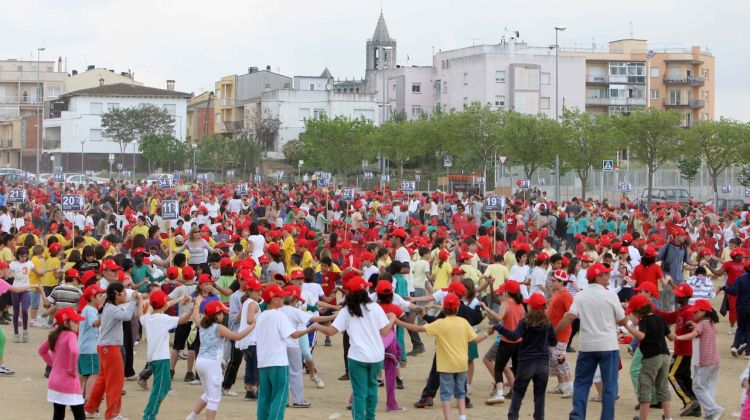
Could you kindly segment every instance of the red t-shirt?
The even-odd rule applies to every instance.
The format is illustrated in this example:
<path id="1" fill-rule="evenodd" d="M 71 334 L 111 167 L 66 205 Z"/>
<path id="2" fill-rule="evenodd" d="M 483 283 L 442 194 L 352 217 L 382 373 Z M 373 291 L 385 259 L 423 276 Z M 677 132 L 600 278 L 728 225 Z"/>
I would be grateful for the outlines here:
<path id="1" fill-rule="evenodd" d="M 654 313 L 662 316 L 667 323 L 675 325 L 675 335 L 682 335 L 690 332 L 691 331 L 687 326 L 687 321 L 694 321 L 693 313 L 688 311 L 689 305 L 685 305 L 673 312 L 663 312 L 657 309 L 654 309 Z M 692 356 L 692 340 L 674 340 L 674 354 L 682 356 Z"/>
<path id="2" fill-rule="evenodd" d="M 646 267 L 641 264 L 635 267 L 634 271 L 631 277 L 636 281 L 636 286 L 638 287 L 644 282 L 649 282 L 654 284 L 658 288 L 658 280 L 664 276 L 662 271 L 659 265 L 655 264 Z"/>
<path id="3" fill-rule="evenodd" d="M 491 255 L 492 251 L 492 240 L 489 236 L 485 235 L 479 237 L 478 242 L 479 246 L 477 249 L 477 255 L 481 258 L 489 259 Z"/>
<path id="4" fill-rule="evenodd" d="M 553 326 L 557 325 L 568 311 L 573 302 L 573 298 L 567 290 L 563 289 L 552 297 L 549 303 L 549 307 L 547 311 L 547 315 Z M 557 334 L 557 340 L 564 343 L 568 342 L 572 331 L 572 325 L 570 324 Z"/>
<path id="5" fill-rule="evenodd" d="M 326 296 L 330 296 L 331 294 L 335 292 L 336 286 L 336 281 L 339 277 L 341 273 L 335 273 L 331 271 L 326 272 L 322 274 L 321 288 L 322 288 Z"/>
<path id="6" fill-rule="evenodd" d="M 391 303 L 378 303 L 385 313 L 386 315 L 390 313 L 392 313 L 397 317 L 395 318 L 399 318 L 403 315 L 403 311 L 398 305 Z M 391 329 L 395 329 L 395 325 Z"/>
<path id="7" fill-rule="evenodd" d="M 737 278 L 745 273 L 743 262 L 738 263 L 733 261 L 728 261 L 723 263 L 723 268 L 727 276 L 726 285 L 733 285 Z"/>

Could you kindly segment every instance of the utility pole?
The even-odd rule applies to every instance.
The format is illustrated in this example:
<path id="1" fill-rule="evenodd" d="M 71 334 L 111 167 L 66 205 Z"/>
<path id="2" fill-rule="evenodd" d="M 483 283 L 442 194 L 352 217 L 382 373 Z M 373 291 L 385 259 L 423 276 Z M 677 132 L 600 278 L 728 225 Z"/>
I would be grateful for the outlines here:
<path id="1" fill-rule="evenodd" d="M 564 31 L 567 27 L 562 26 L 560 27 L 555 27 L 555 118 L 557 123 L 560 123 L 559 110 L 559 45 L 558 38 L 559 32 Z M 555 157 L 555 176 L 556 180 L 555 185 L 555 200 L 558 204 L 560 201 L 560 156 L 558 151 Z"/>

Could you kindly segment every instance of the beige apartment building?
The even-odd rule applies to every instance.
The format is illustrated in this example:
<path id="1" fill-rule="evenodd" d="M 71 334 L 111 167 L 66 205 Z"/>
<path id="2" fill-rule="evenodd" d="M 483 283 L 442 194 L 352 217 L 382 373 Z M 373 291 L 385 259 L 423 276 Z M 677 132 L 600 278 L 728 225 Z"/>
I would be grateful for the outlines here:
<path id="1" fill-rule="evenodd" d="M 648 47 L 646 39 L 623 39 L 609 42 L 607 49 L 567 49 L 561 51 L 561 55 L 584 57 L 586 61 L 586 86 L 585 107 L 587 112 L 612 114 L 625 113 L 648 107 L 674 110 L 683 114 L 683 126 L 688 127 L 700 120 L 710 120 L 715 118 L 715 57 L 709 52 L 699 46 L 693 46 L 689 49 L 653 49 Z"/>
<path id="2" fill-rule="evenodd" d="M 131 84 L 139 86 L 144 84 L 133 79 L 134 75 L 129 72 L 117 72 L 113 69 L 98 68 L 94 65 L 89 65 L 85 71 L 72 70 L 70 76 L 65 81 L 65 93 L 86 89 L 94 88 L 98 86 L 117 84 Z"/>

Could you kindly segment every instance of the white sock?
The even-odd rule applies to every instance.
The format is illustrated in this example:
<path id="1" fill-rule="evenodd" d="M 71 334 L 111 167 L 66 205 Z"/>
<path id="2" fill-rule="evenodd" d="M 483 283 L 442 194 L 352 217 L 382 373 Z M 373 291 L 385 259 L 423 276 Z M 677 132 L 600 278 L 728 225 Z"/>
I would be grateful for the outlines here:
<path id="1" fill-rule="evenodd" d="M 466 415 L 460 415 L 459 418 L 459 420 L 465 420 L 467 419 Z"/>
<path id="2" fill-rule="evenodd" d="M 185 420 L 197 420 L 198 417 L 196 413 L 192 411 L 191 412 L 188 416 L 187 416 Z"/>

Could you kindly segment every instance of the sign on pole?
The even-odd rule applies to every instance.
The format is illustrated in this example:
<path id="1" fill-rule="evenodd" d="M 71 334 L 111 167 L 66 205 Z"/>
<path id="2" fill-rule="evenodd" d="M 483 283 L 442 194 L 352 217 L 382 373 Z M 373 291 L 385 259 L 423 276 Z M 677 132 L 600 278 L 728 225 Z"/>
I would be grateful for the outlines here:
<path id="1" fill-rule="evenodd" d="M 84 211 L 84 195 L 68 194 L 63 194 L 61 198 L 61 207 L 63 211 Z"/>
<path id="2" fill-rule="evenodd" d="M 85 173 L 85 175 L 89 177 L 93 177 L 94 175 L 94 171 L 92 170 L 86 170 Z"/>
<path id="3" fill-rule="evenodd" d="M 725 184 L 721 186 L 721 192 L 726 194 L 731 193 L 731 185 L 729 185 Z"/>
<path id="4" fill-rule="evenodd" d="M 452 167 L 452 156 L 448 155 L 447 154 L 444 158 L 444 167 L 449 168 L 447 167 Z"/>
<path id="5" fill-rule="evenodd" d="M 384 174 L 380 176 L 382 177 L 381 178 L 382 182 L 390 182 L 390 175 Z"/>
<path id="6" fill-rule="evenodd" d="M 507 156 L 499 156 L 498 158 L 501 164 L 504 164 L 506 162 L 507 158 Z"/>
<path id="7" fill-rule="evenodd" d="M 262 178 L 261 175 L 257 174 L 253 176 L 253 182 L 256 184 L 260 184 L 262 182 Z"/>
<path id="8" fill-rule="evenodd" d="M 158 187 L 161 189 L 168 189 L 172 187 L 171 179 L 167 177 L 162 178 L 158 179 Z"/>
<path id="9" fill-rule="evenodd" d="M 196 180 L 200 182 L 204 182 L 208 181 L 208 174 L 206 173 L 200 173 L 196 175 Z"/>
<path id="10" fill-rule="evenodd" d="M 177 181 L 180 179 L 180 172 L 176 170 L 175 170 L 172 175 L 174 180 Z"/>
<path id="11" fill-rule="evenodd" d="M 489 196 L 485 198 L 484 207 L 484 212 L 503 212 L 505 208 L 505 197 L 501 196 Z"/>
<path id="12" fill-rule="evenodd" d="M 364 179 L 368 180 L 373 178 L 373 173 L 371 172 L 364 172 Z"/>
<path id="13" fill-rule="evenodd" d="M 402 181 L 401 184 L 401 190 L 404 192 L 414 192 L 416 189 L 416 182 L 414 181 Z"/>
<path id="14" fill-rule="evenodd" d="M 132 171 L 128 170 L 123 170 L 121 173 L 123 177 L 131 177 L 132 175 Z"/>
<path id="15" fill-rule="evenodd" d="M 317 180 L 318 187 L 327 187 L 329 184 L 329 180 L 328 178 L 320 177 Z"/>
<path id="16" fill-rule="evenodd" d="M 183 170 L 184 175 L 187 176 L 192 176 L 192 169 L 187 169 Z"/>
<path id="17" fill-rule="evenodd" d="M 239 196 L 243 197 L 248 195 L 248 184 L 244 183 L 242 184 L 238 184 L 235 188 L 235 193 Z"/>
<path id="18" fill-rule="evenodd" d="M 115 160 L 115 154 L 113 153 L 109 153 L 108 158 L 109 164 L 113 164 Z"/>
<path id="19" fill-rule="evenodd" d="M 231 178 L 235 176 L 235 171 L 233 170 L 227 170 L 226 172 L 226 176 L 229 178 Z"/>
<path id="20" fill-rule="evenodd" d="M 354 199 L 354 189 L 349 187 L 347 187 L 342 189 L 342 199 L 345 201 L 353 201 Z"/>
<path id="21" fill-rule="evenodd" d="M 522 180 L 520 187 L 523 189 L 529 189 L 531 186 L 531 181 L 529 180 Z"/>
<path id="22" fill-rule="evenodd" d="M 53 175 L 55 182 L 59 182 L 64 183 L 66 179 L 65 175 L 64 173 L 60 173 L 58 172 Z"/>
<path id="23" fill-rule="evenodd" d="M 23 189 L 18 188 L 14 188 L 9 190 L 8 198 L 8 202 L 11 203 L 23 203 L 25 200 L 25 190 Z"/>
<path id="24" fill-rule="evenodd" d="M 626 181 L 623 181 L 618 183 L 618 188 L 621 193 L 630 192 L 632 191 L 632 185 L 631 183 Z"/>
<path id="25" fill-rule="evenodd" d="M 750 197 L 750 187 L 745 187 L 744 189 L 744 193 L 745 197 Z"/>
<path id="26" fill-rule="evenodd" d="M 165 220 L 174 220 L 178 218 L 179 212 L 179 208 L 177 200 L 166 200 L 162 202 L 161 210 L 162 208 L 162 218 Z"/>
<path id="27" fill-rule="evenodd" d="M 612 160 L 603 160 L 602 166 L 602 170 L 605 172 L 610 172 L 614 171 L 614 161 Z"/>

